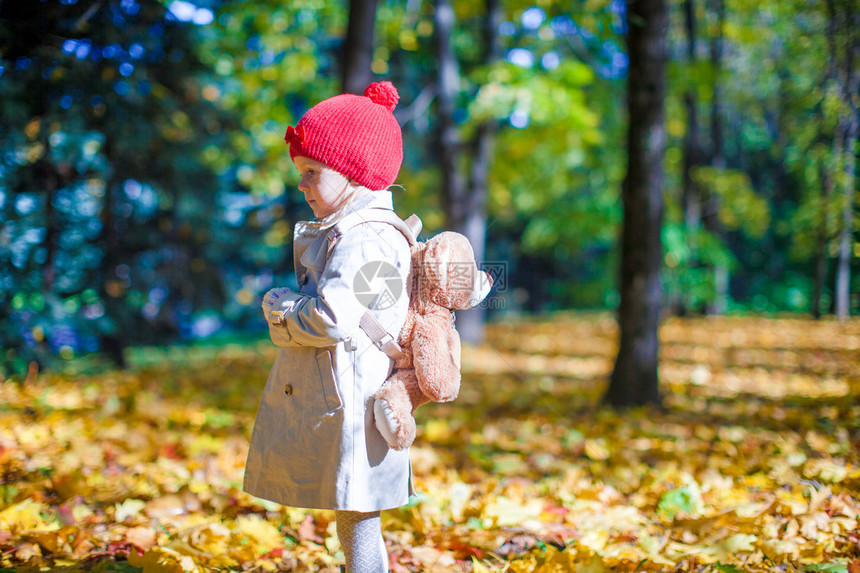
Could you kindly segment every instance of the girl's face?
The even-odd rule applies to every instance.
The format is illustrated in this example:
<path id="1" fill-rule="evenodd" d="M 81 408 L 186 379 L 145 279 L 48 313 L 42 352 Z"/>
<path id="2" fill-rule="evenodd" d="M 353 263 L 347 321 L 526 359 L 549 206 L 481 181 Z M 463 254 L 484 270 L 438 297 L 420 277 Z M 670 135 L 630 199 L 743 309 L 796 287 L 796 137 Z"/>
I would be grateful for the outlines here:
<path id="1" fill-rule="evenodd" d="M 355 185 L 341 174 L 318 161 L 301 156 L 294 157 L 294 163 L 301 175 L 301 180 L 297 188 L 304 193 L 304 198 L 318 219 L 324 218 L 334 213 L 348 200 Z"/>

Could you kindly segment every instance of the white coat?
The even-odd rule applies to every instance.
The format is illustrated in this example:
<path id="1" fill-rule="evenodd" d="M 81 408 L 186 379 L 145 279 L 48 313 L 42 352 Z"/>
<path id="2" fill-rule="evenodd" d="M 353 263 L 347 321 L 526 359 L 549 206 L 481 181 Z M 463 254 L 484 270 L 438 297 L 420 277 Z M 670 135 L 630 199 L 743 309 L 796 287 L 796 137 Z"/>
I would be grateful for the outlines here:
<path id="1" fill-rule="evenodd" d="M 396 268 L 404 286 L 389 307 L 380 303 L 374 313 L 389 332 L 398 333 L 404 322 L 409 304 L 404 284 L 410 268 L 409 243 L 397 229 L 385 223 L 365 223 L 348 230 L 329 249 L 327 233 L 334 221 L 297 223 L 294 235 L 294 261 L 301 292 L 281 289 L 271 308 L 283 312 L 283 323 L 269 328 L 272 341 L 281 348 L 270 373 L 257 414 L 245 471 L 244 490 L 250 494 L 288 506 L 368 512 L 402 506 L 412 492 L 408 451 L 392 451 L 373 423 L 372 397 L 389 375 L 393 366 L 391 359 L 376 347 L 359 327 L 360 317 L 367 309 L 355 295 L 355 275 L 367 264 L 383 260 Z M 353 200 L 349 210 L 371 207 L 392 209 L 392 199 L 389 191 L 375 191 Z"/>

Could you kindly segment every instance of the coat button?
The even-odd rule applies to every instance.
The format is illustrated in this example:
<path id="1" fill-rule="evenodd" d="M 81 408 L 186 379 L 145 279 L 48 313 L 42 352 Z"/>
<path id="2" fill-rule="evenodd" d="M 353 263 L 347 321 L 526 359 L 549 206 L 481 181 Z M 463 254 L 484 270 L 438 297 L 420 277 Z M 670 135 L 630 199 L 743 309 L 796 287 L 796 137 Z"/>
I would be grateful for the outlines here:
<path id="1" fill-rule="evenodd" d="M 284 388 L 284 391 L 285 395 L 289 396 L 292 395 L 293 391 L 292 385 L 290 384 L 286 384 Z"/>

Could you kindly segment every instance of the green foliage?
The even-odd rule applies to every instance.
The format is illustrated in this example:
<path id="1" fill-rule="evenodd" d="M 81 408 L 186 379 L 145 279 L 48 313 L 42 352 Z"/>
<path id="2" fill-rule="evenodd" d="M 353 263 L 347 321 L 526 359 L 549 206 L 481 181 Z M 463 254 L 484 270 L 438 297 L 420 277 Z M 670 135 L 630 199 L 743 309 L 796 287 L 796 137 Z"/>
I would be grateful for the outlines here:
<path id="1" fill-rule="evenodd" d="M 707 194 L 713 195 L 717 199 L 719 220 L 728 229 L 742 231 L 752 238 L 762 238 L 770 224 L 769 208 L 767 202 L 753 189 L 748 175 L 738 170 L 698 167 L 692 171 L 693 181 Z"/>
<path id="2" fill-rule="evenodd" d="M 475 123 L 519 115 L 529 125 L 528 130 L 506 129 L 498 137 L 493 173 L 494 180 L 506 182 L 494 194 L 493 200 L 502 208 L 510 206 L 526 216 L 548 212 L 548 208 L 571 190 L 571 174 L 586 167 L 588 148 L 603 142 L 597 115 L 590 107 L 583 86 L 594 80 L 591 72 L 583 64 L 571 63 L 550 71 L 535 74 L 504 62 L 488 72 L 490 81 L 482 86 L 470 107 L 470 116 Z"/>
<path id="3" fill-rule="evenodd" d="M 217 102 L 238 115 L 238 127 L 231 132 L 232 148 L 209 148 L 207 158 L 221 173 L 234 168 L 237 183 L 252 193 L 272 197 L 282 196 L 285 191 L 284 180 L 293 184 L 297 182 L 288 154 L 284 153 L 284 133 L 286 126 L 294 123 L 305 109 L 317 101 L 334 94 L 338 87 L 336 77 L 331 74 L 333 54 L 326 54 L 326 46 L 335 34 L 342 34 L 345 27 L 345 15 L 336 4 L 321 2 L 263 2 L 238 1 L 226 3 L 202 44 L 201 57 L 215 72 L 210 85 Z"/>
<path id="4" fill-rule="evenodd" d="M 194 336 L 194 324 L 210 324 L 209 330 L 259 328 L 255 299 L 271 283 L 291 284 L 291 231 L 294 221 L 308 216 L 282 137 L 309 106 L 339 91 L 339 57 L 348 15 L 346 2 L 249 0 L 214 1 L 213 23 L 199 26 L 170 15 L 171 3 L 112 0 L 96 3 L 50 1 L 0 3 L 0 311 L 1 364 L 23 375 L 30 359 L 49 365 L 54 356 L 84 353 L 122 335 L 132 341 L 175 340 Z M 730 309 L 804 311 L 811 297 L 813 260 L 822 252 L 832 267 L 844 208 L 845 150 L 836 137 L 840 118 L 851 111 L 830 74 L 828 12 L 824 3 L 734 1 L 726 4 L 722 58 L 715 66 L 710 53 L 718 34 L 714 3 L 695 1 L 697 52 L 689 62 L 682 4 L 672 3 L 667 111 L 665 270 L 666 297 L 703 310 L 716 295 L 714 266 L 731 269 Z M 489 181 L 487 259 L 509 263 L 509 310 L 611 305 L 616 303 L 616 240 L 621 222 L 619 191 L 626 167 L 624 16 L 622 1 L 592 0 L 573 5 L 552 0 L 502 2 L 501 59 L 486 66 L 484 4 L 457 0 L 453 42 L 462 78 L 456 112 L 463 172 L 468 174 L 477 127 L 491 123 L 496 129 Z M 376 78 L 393 80 L 402 93 L 397 113 L 404 127 L 405 157 L 394 200 L 400 214 L 419 213 L 429 234 L 445 225 L 433 148 L 437 124 L 434 94 L 433 3 L 387 2 L 378 6 L 373 67 Z M 690 94 L 694 95 L 699 129 L 699 155 L 691 173 L 707 221 L 686 225 L 682 196 Z M 722 123 L 724 146 L 716 162 L 711 130 L 715 112 Z M 832 46 L 843 55 L 846 39 L 838 36 Z"/>
<path id="5" fill-rule="evenodd" d="M 480 73 L 474 74 L 473 81 L 481 87 L 469 106 L 470 118 L 474 123 L 480 123 L 491 119 L 500 120 L 509 118 L 516 111 L 522 112 L 539 125 L 561 123 L 560 128 L 576 129 L 585 139 L 595 143 L 601 139 L 600 133 L 596 131 L 597 118 L 594 112 L 587 107 L 583 88 L 594 81 L 594 72 L 582 62 L 565 62 L 555 69 L 536 72 L 503 61 L 489 68 L 480 68 Z"/>
<path id="6" fill-rule="evenodd" d="M 721 573 L 742 573 L 743 570 L 735 565 L 729 564 L 724 564 L 718 561 L 713 567 L 714 571 L 717 571 Z"/>
<path id="7" fill-rule="evenodd" d="M 11 370 L 19 371 L 23 360 L 47 361 L 52 351 L 63 356 L 98 348 L 101 337 L 143 339 L 147 331 L 131 327 L 146 319 L 155 330 L 176 333 L 177 326 L 169 316 L 180 302 L 192 305 L 220 303 L 220 283 L 207 251 L 213 244 L 207 221 L 211 219 L 218 182 L 197 160 L 203 146 L 223 143 L 220 133 L 224 116 L 201 94 L 198 74 L 202 68 L 194 53 L 195 29 L 168 18 L 164 7 L 157 3 L 139 4 L 115 1 L 88 7 L 71 3 L 4 4 L 0 21 L 0 97 L 9 104 L 2 107 L 0 179 L 3 254 L 0 269 L 0 295 L 12 307 L 1 328 L 23 342 L 10 345 L 1 361 Z M 192 285 L 184 275 L 189 266 L 204 280 Z M 38 26 L 42 33 L 31 34 L 30 26 Z M 10 18 L 18 18 L 22 25 L 12 25 Z"/>
<path id="8" fill-rule="evenodd" d="M 667 491 L 660 499 L 657 505 L 658 512 L 671 519 L 679 514 L 690 515 L 700 514 L 704 509 L 704 504 L 698 486 L 694 485 L 685 485 L 685 486 Z"/>
<path id="9" fill-rule="evenodd" d="M 817 571 L 831 573 L 848 573 L 849 570 L 847 564 L 835 563 L 829 564 L 822 564 L 808 565 L 803 568 L 804 571 Z"/>
<path id="10" fill-rule="evenodd" d="M 689 230 L 683 225 L 671 222 L 664 225 L 662 232 L 662 242 L 664 249 L 664 287 L 668 301 L 683 302 L 689 309 L 703 309 L 716 297 L 716 289 L 714 268 L 720 267 L 732 270 L 737 268 L 737 260 L 732 253 L 718 237 L 702 228 Z"/>

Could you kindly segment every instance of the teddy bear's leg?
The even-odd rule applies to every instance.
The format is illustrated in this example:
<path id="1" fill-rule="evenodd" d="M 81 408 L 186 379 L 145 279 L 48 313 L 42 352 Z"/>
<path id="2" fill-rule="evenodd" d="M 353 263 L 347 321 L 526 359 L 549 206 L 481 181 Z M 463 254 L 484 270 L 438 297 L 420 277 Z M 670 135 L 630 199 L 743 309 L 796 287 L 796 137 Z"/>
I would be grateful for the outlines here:
<path id="1" fill-rule="evenodd" d="M 397 412 L 386 399 L 377 399 L 374 404 L 374 414 L 377 427 L 391 448 L 397 450 L 402 450 L 408 448 L 414 440 L 416 429 L 414 418 L 410 415 L 404 418 L 401 412 Z"/>
<path id="2" fill-rule="evenodd" d="M 408 448 L 414 440 L 416 431 L 415 421 L 412 413 L 416 400 L 420 402 L 422 397 L 411 395 L 419 391 L 413 370 L 401 370 L 395 372 L 383 385 L 375 397 L 374 407 L 375 424 L 392 449 L 401 450 Z"/>

